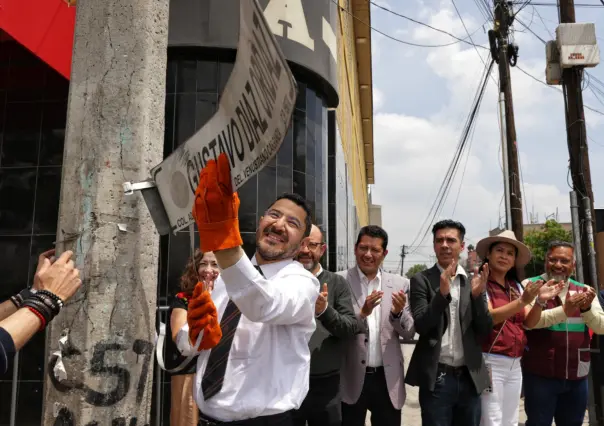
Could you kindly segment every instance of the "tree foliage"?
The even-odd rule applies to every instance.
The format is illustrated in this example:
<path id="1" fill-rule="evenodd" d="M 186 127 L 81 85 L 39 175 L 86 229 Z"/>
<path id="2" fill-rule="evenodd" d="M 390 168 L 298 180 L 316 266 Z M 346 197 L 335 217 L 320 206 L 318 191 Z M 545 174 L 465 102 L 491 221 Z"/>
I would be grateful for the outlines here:
<path id="1" fill-rule="evenodd" d="M 408 279 L 411 279 L 415 274 L 424 270 L 427 269 L 426 265 L 422 264 L 416 264 L 412 266 L 411 266 L 405 274 Z"/>
<path id="2" fill-rule="evenodd" d="M 532 259 L 530 264 L 526 268 L 527 277 L 537 275 L 543 272 L 543 267 L 548 245 L 551 241 L 564 241 L 572 243 L 572 232 L 565 230 L 557 221 L 550 219 L 539 229 L 529 231 L 524 236 L 524 243 L 528 246 L 532 253 Z"/>

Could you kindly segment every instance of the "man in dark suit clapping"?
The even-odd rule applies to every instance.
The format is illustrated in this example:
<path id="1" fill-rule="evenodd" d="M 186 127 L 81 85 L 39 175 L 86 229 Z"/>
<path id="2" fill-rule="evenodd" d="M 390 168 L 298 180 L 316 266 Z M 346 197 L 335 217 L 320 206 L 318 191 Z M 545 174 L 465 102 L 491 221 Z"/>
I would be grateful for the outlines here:
<path id="1" fill-rule="evenodd" d="M 460 223 L 448 219 L 435 224 L 432 230 L 434 250 L 438 261 L 433 267 L 416 275 L 411 279 L 410 304 L 416 331 L 420 336 L 407 371 L 406 383 L 420 388 L 419 397 L 423 426 L 479 426 L 481 415 L 480 393 L 489 386 L 489 376 L 482 358 L 481 339 L 490 333 L 493 323 L 486 301 L 485 290 L 488 277 L 476 273 L 470 281 L 466 272 L 458 263 L 460 254 L 464 248 L 465 227 Z"/>

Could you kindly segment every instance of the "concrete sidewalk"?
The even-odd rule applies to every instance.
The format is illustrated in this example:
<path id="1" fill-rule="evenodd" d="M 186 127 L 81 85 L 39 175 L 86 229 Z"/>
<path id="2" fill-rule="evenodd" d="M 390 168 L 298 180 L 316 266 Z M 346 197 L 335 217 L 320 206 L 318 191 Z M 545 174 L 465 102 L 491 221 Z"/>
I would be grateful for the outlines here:
<path id="1" fill-rule="evenodd" d="M 418 388 L 416 387 L 406 386 L 406 390 L 407 396 L 405 404 L 402 411 L 402 426 L 421 426 L 421 413 L 418 398 Z M 407 369 L 415 345 L 411 344 L 403 344 L 402 347 L 405 360 L 405 372 Z M 524 422 L 526 421 L 526 416 L 524 410 L 524 402 L 521 398 L 520 405 L 519 426 L 524 426 Z M 372 426 L 370 420 L 370 415 L 368 414 L 365 425 L 368 426 Z M 588 425 L 589 424 L 587 412 L 585 418 L 583 425 Z M 376 426 L 380 425 L 372 425 Z"/>

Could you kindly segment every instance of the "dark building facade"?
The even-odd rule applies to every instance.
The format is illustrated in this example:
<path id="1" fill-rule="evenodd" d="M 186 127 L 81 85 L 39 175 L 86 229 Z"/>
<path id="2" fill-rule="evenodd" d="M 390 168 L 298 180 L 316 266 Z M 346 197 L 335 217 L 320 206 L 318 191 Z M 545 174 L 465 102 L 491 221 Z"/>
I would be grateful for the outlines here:
<path id="1" fill-rule="evenodd" d="M 363 220 L 359 220 L 359 179 L 351 177 L 350 157 L 363 162 L 363 152 L 346 152 L 363 142 L 342 141 L 336 109 L 345 95 L 351 111 L 360 111 L 341 79 L 346 52 L 341 42 L 335 44 L 336 38 L 353 37 L 353 32 L 346 35 L 340 27 L 341 12 L 332 1 L 318 7 L 306 0 L 289 3 L 301 5 L 296 13 L 284 16 L 291 22 L 289 36 L 276 32 L 296 78 L 299 90 L 293 119 L 280 151 L 270 163 L 240 189 L 240 225 L 246 253 L 253 254 L 257 221 L 278 195 L 284 192 L 295 192 L 305 197 L 311 206 L 314 221 L 326 230 L 329 249 L 323 265 L 332 270 L 341 270 L 353 265 L 352 250 L 358 229 Z M 56 237 L 69 81 L 63 77 L 6 34 L 0 32 L 0 252 L 3 256 L 0 265 L 0 303 L 32 283 L 39 253 L 51 248 Z M 221 93 L 235 62 L 238 15 L 225 13 L 226 8 L 238 11 L 237 0 L 195 2 L 197 10 L 185 9 L 191 2 L 183 0 L 172 0 L 166 85 L 164 157 L 168 156 L 206 123 L 214 113 Z M 8 373 L 0 377 L 0 425 L 37 426 L 41 424 L 45 365 L 45 336 L 40 332 L 13 360 Z M 191 251 L 188 231 L 160 238 L 158 290 L 158 306 L 168 306 L 179 285 L 179 280 Z M 156 369 L 152 413 L 153 425 L 169 425 L 170 397 L 170 376 Z M 270 23 L 279 23 L 285 11 L 266 0 L 260 2 Z M 216 16 L 229 17 L 216 25 Z"/>

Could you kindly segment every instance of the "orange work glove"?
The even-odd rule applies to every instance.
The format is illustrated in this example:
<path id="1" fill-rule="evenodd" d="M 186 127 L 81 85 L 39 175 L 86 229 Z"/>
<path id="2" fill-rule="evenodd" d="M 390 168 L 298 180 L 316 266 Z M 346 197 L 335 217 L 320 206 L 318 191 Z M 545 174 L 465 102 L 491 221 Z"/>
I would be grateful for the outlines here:
<path id="1" fill-rule="evenodd" d="M 200 174 L 199 184 L 195 193 L 195 200 L 192 213 L 198 227 L 200 240 L 200 248 L 202 252 L 215 251 L 241 246 L 243 243 L 239 232 L 238 211 L 240 203 L 237 193 L 233 192 L 231 180 L 229 161 L 224 152 L 218 158 L 218 165 L 215 160 L 210 160 Z"/>
<path id="2" fill-rule="evenodd" d="M 195 344 L 200 333 L 203 331 L 203 337 L 197 350 L 210 349 L 216 346 L 222 337 L 222 333 L 218 319 L 217 311 L 209 293 L 204 287 L 204 283 L 200 282 L 196 286 L 192 297 L 189 301 L 187 315 L 187 322 L 189 326 L 189 337 L 191 342 Z"/>

